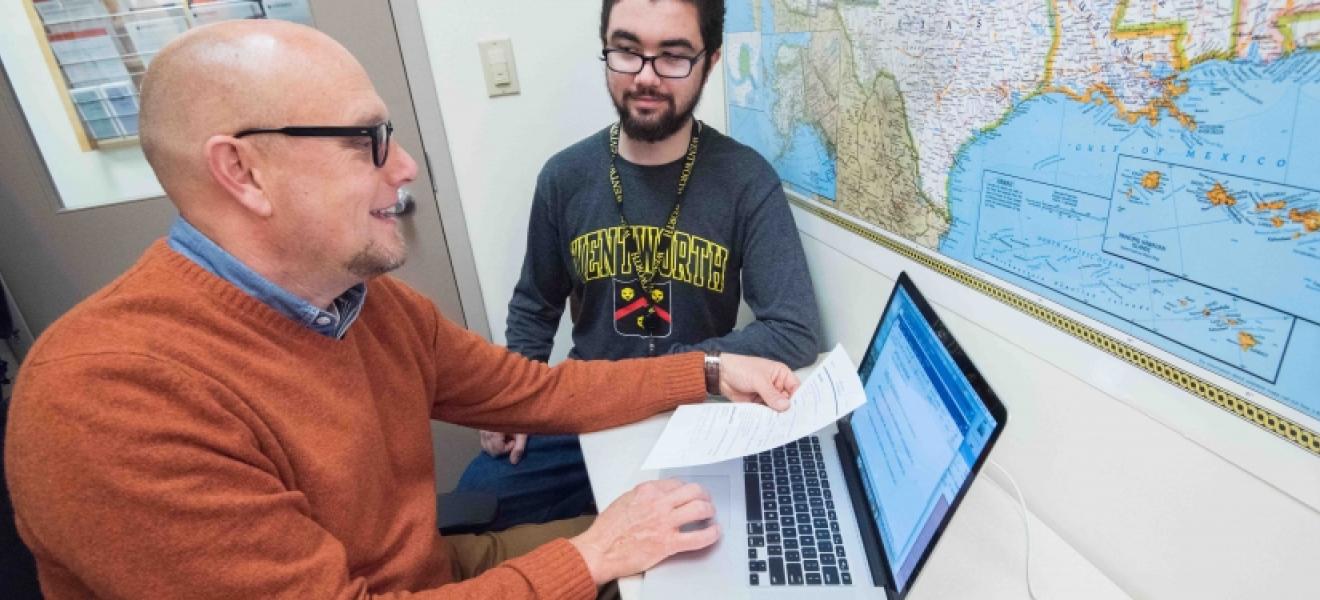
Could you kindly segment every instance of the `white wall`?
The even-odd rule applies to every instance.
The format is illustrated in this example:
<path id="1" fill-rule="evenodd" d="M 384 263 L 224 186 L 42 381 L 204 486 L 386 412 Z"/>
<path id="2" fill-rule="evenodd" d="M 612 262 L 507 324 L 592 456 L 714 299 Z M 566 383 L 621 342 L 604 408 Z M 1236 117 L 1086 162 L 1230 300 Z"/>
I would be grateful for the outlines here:
<path id="1" fill-rule="evenodd" d="M 1316 598 L 1320 584 L 1320 460 L 1080 342 L 801 211 L 796 213 L 825 321 L 826 337 L 859 356 L 897 273 L 906 269 L 929 296 L 1010 408 L 1009 427 L 994 456 L 1016 476 L 1034 513 L 1134 598 Z M 597 55 L 598 0 L 422 2 L 421 12 L 491 328 L 497 342 L 502 342 L 508 299 L 519 272 L 534 178 L 546 157 L 614 120 Z M 523 92 L 521 96 L 487 99 L 477 58 L 477 39 L 511 36 Z M 711 80 L 699 116 L 724 131 L 722 82 Z M 561 330 L 557 354 L 568 344 Z"/>

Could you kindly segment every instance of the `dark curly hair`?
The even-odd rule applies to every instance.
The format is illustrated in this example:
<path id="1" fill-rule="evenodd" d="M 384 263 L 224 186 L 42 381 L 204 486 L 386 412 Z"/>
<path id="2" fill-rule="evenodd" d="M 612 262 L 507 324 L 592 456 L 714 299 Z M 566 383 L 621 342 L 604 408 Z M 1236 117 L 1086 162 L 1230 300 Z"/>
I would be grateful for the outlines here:
<path id="1" fill-rule="evenodd" d="M 725 5 L 724 0 L 681 0 L 694 5 L 698 10 L 699 25 L 708 65 L 711 55 L 722 47 L 725 12 Z M 600 36 L 603 45 L 607 43 L 608 26 L 609 16 L 613 7 L 620 0 L 603 0 L 600 23 Z"/>

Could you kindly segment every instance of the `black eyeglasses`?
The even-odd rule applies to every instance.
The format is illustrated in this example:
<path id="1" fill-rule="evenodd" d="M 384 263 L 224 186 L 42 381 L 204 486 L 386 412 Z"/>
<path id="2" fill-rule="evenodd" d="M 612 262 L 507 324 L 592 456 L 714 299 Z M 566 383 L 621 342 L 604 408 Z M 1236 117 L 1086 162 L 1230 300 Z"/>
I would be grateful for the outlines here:
<path id="1" fill-rule="evenodd" d="M 639 74 L 648 62 L 652 64 L 652 68 L 656 75 L 663 78 L 680 79 L 688 77 L 695 65 L 707 51 L 703 50 L 690 57 L 666 53 L 653 56 L 647 56 L 627 49 L 605 48 L 602 52 L 601 58 L 610 70 L 625 74 Z"/>
<path id="2" fill-rule="evenodd" d="M 392 136 L 393 128 L 391 121 L 387 121 L 382 123 L 370 126 L 291 126 L 273 129 L 265 129 L 261 128 L 247 129 L 233 135 L 237 138 L 258 134 L 278 134 L 296 137 L 367 137 L 371 139 L 373 163 L 378 168 L 383 167 L 388 157 L 390 142 Z"/>

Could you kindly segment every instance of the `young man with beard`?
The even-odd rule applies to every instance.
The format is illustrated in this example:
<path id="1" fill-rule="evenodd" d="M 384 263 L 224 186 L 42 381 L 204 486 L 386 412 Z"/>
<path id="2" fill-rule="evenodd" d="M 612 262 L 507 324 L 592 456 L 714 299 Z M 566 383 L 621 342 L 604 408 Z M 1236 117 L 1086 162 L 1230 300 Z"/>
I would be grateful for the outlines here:
<path id="1" fill-rule="evenodd" d="M 508 308 L 507 347 L 535 360 L 547 361 L 566 300 L 571 297 L 574 345 L 571 359 L 619 359 L 694 350 L 734 352 L 772 358 L 796 368 L 811 364 L 819 349 L 819 318 L 800 240 L 777 175 L 761 155 L 692 117 L 704 85 L 719 63 L 724 15 L 723 0 L 603 0 L 600 31 L 607 87 L 620 120 L 550 158 L 537 180 L 521 277 Z M 592 498 L 576 436 L 534 436 L 482 431 L 483 453 L 467 468 L 458 489 L 493 493 L 500 497 L 500 515 L 493 529 L 574 516 L 590 509 Z M 734 332 L 740 297 L 744 297 L 756 320 Z M 622 393 L 612 400 L 622 406 L 632 400 Z"/>

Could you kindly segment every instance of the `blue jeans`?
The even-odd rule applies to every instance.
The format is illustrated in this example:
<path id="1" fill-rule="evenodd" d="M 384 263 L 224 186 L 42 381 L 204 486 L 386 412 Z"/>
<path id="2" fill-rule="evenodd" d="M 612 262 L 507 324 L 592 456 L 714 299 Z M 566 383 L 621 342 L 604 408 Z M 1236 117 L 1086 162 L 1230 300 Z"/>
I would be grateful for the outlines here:
<path id="1" fill-rule="evenodd" d="M 510 465 L 508 455 L 494 457 L 482 452 L 470 463 L 460 478 L 456 491 L 492 493 L 499 498 L 499 511 L 489 530 L 498 531 L 522 524 L 541 523 L 595 513 L 595 506 L 577 435 L 533 435 L 528 437 L 524 454 L 518 465 Z"/>

